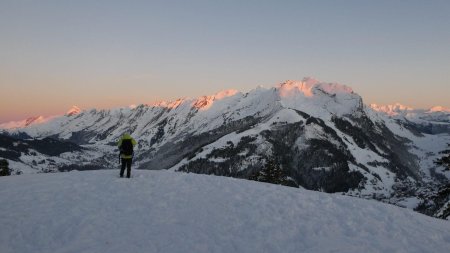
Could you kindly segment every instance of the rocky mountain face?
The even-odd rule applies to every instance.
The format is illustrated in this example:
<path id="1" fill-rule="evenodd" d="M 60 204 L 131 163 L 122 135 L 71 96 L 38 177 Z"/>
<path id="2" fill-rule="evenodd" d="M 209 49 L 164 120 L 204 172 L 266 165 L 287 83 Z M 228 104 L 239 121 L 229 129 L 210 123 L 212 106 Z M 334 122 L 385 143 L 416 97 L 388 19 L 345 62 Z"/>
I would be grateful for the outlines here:
<path id="1" fill-rule="evenodd" d="M 282 169 L 284 176 L 291 186 L 333 193 L 337 192 L 349 195 L 376 199 L 416 209 L 441 187 L 449 183 L 450 173 L 432 163 L 450 140 L 449 122 L 439 122 L 442 129 L 438 131 L 427 131 L 423 123 L 437 124 L 436 122 L 422 117 L 418 120 L 391 114 L 365 106 L 361 97 L 346 86 L 333 83 L 324 83 L 308 78 L 301 81 L 287 81 L 272 88 L 258 88 L 247 93 L 241 93 L 233 90 L 194 99 L 182 99 L 128 108 L 79 111 L 54 118 L 41 124 L 33 124 L 20 128 L 3 130 L 3 134 L 10 138 L 26 142 L 36 139 L 43 141 L 53 140 L 58 143 L 73 143 L 69 150 L 61 149 L 60 153 L 48 153 L 35 147 L 27 148 L 34 151 L 41 160 L 55 160 L 52 170 L 64 171 L 73 169 L 114 168 L 118 166 L 117 141 L 124 132 L 130 133 L 138 142 L 135 154 L 135 167 L 142 169 L 160 170 L 164 169 L 241 178 L 250 178 L 263 169 L 270 159 Z M 3 155 L 14 148 L 14 144 L 1 146 L 0 156 L 12 161 L 10 168 L 24 172 L 49 171 L 48 163 L 30 162 L 30 152 L 24 152 L 12 159 Z M 423 210 L 443 207 L 430 203 Z"/>

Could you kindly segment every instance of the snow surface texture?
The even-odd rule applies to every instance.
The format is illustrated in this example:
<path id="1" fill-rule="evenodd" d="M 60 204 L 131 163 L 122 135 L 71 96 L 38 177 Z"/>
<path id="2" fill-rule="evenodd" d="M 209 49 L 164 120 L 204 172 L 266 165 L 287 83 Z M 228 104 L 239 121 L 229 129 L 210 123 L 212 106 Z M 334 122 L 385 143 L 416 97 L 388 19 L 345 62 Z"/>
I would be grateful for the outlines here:
<path id="1" fill-rule="evenodd" d="M 371 201 L 256 182 L 251 182 L 229 178 L 161 171 L 133 171 L 133 179 L 117 178 L 118 171 L 106 171 L 75 172 L 0 178 L 0 244 L 2 253 L 49 252 L 106 252 L 110 253 L 141 252 L 354 252 L 447 252 L 450 247 L 450 222 L 422 215 L 406 209 Z"/>

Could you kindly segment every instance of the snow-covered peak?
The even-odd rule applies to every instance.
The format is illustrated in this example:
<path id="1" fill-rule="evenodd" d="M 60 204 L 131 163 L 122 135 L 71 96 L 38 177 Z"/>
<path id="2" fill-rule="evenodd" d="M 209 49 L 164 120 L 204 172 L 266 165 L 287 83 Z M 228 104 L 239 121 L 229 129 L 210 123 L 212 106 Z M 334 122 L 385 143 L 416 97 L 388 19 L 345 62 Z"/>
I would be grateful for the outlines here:
<path id="1" fill-rule="evenodd" d="M 234 89 L 228 89 L 230 90 L 226 90 L 216 93 L 214 96 L 213 94 L 214 100 L 219 100 L 223 99 L 227 97 L 233 96 L 238 93 L 238 91 Z"/>
<path id="2" fill-rule="evenodd" d="M 357 94 L 348 86 L 336 83 L 329 83 L 321 82 L 313 78 L 305 78 L 301 81 L 289 80 L 276 86 L 276 89 L 280 97 L 282 104 L 287 107 L 297 109 L 308 113 L 317 117 L 328 117 L 331 115 L 343 115 L 355 113 L 357 110 L 362 109 L 362 98 Z"/>
<path id="3" fill-rule="evenodd" d="M 445 108 L 441 106 L 436 106 L 429 109 L 416 109 L 397 103 L 392 105 L 383 105 L 371 104 L 370 106 L 373 110 L 386 115 L 393 118 L 401 119 L 405 118 L 409 121 L 425 125 L 427 125 L 431 122 L 439 122 L 440 126 L 434 129 L 438 129 L 444 124 L 450 124 L 450 109 Z"/>
<path id="4" fill-rule="evenodd" d="M 282 97 L 286 97 L 292 95 L 296 93 L 303 93 L 304 96 L 308 97 L 312 97 L 313 95 L 311 90 L 314 84 L 315 83 L 309 82 L 298 81 L 292 80 L 288 80 L 283 83 L 279 84 L 277 88 L 279 92 Z"/>
<path id="5" fill-rule="evenodd" d="M 81 111 L 81 109 L 77 106 L 73 105 L 75 106 L 71 106 L 73 107 L 67 111 L 66 114 L 67 116 L 71 116 L 78 115 Z"/>
<path id="6" fill-rule="evenodd" d="M 172 109 L 176 108 L 186 100 L 185 98 L 179 98 L 179 99 L 172 101 L 158 101 L 150 104 L 147 106 L 154 107 L 162 107 L 170 109 Z"/>
<path id="7" fill-rule="evenodd" d="M 209 108 L 212 104 L 214 100 L 214 97 L 212 96 L 204 96 L 199 98 L 192 103 L 192 106 L 198 109 L 205 110 Z"/>
<path id="8" fill-rule="evenodd" d="M 373 110 L 384 113 L 390 116 L 395 116 L 401 114 L 409 112 L 407 111 L 411 111 L 415 110 L 411 107 L 403 105 L 399 103 L 396 103 L 392 105 L 385 105 L 371 104 L 370 106 Z"/>
<path id="9" fill-rule="evenodd" d="M 443 112 L 450 113 L 450 109 L 448 108 L 447 108 L 440 106 L 435 106 L 431 108 L 427 111 L 430 113 L 437 112 Z"/>
<path id="10" fill-rule="evenodd" d="M 24 120 L 18 121 L 13 121 L 0 124 L 0 129 L 12 129 L 23 128 L 38 124 L 41 124 L 46 122 L 55 117 L 32 116 L 34 117 L 30 117 Z"/>
<path id="11" fill-rule="evenodd" d="M 38 116 L 34 117 L 31 117 L 25 120 L 25 126 L 29 126 L 29 125 L 41 123 L 45 122 L 45 118 L 42 116 Z"/>
<path id="12" fill-rule="evenodd" d="M 201 110 L 205 110 L 209 109 L 216 100 L 221 100 L 228 97 L 233 96 L 238 93 L 238 91 L 233 89 L 229 90 L 226 90 L 219 92 L 214 95 L 210 96 L 203 96 L 193 101 L 192 106 L 196 108 Z"/>
<path id="13" fill-rule="evenodd" d="M 232 89 L 228 90 L 221 91 L 213 95 L 203 96 L 194 99 L 182 98 L 172 101 L 159 101 L 152 103 L 148 104 L 148 106 L 153 107 L 162 107 L 170 109 L 174 109 L 178 107 L 185 102 L 190 104 L 190 106 L 194 107 L 194 108 L 202 110 L 206 110 L 210 108 L 214 101 L 221 100 L 225 98 L 230 97 L 236 95 L 239 91 Z"/>
<path id="14" fill-rule="evenodd" d="M 338 94 L 353 94 L 353 90 L 348 86 L 336 83 L 327 83 L 321 82 L 313 78 L 308 77 L 300 81 L 292 80 L 288 80 L 283 83 L 279 84 L 277 87 L 282 97 L 286 97 L 301 93 L 306 97 L 311 97 L 315 95 L 319 95 L 320 93 L 315 91 L 321 91 L 331 95 Z"/>

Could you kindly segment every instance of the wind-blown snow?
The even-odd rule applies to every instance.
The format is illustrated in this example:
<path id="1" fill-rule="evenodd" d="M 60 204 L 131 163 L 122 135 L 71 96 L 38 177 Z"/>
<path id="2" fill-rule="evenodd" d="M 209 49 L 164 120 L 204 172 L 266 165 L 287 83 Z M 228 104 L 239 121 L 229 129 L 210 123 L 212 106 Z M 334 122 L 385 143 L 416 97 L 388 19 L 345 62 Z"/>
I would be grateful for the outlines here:
<path id="1" fill-rule="evenodd" d="M 450 222 L 432 218 L 404 209 L 372 201 L 236 179 L 161 171 L 133 171 L 133 179 L 117 178 L 118 171 L 103 171 L 81 172 L 16 176 L 0 178 L 0 241 L 2 253 L 47 252 L 106 252 L 110 253 L 139 252 L 359 252 L 447 252 L 450 247 Z"/>

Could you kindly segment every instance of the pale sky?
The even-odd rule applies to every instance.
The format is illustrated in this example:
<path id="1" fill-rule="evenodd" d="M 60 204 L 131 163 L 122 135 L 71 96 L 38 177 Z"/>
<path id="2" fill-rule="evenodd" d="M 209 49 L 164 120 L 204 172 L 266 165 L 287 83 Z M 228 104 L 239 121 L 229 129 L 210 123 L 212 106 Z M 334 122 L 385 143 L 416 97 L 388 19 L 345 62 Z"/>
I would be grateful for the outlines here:
<path id="1" fill-rule="evenodd" d="M 289 79 L 300 80 L 308 75 L 325 82 L 337 82 L 350 86 L 363 97 L 365 103 L 391 104 L 397 102 L 417 108 L 428 108 L 435 105 L 450 107 L 450 1 L 428 0 L 402 0 L 282 1 L 246 0 L 170 1 L 128 1 L 0 0 L 0 122 L 23 119 L 29 116 L 63 114 L 74 104 L 82 108 L 107 108 L 212 94 L 225 89 L 248 91 L 260 85 L 268 87 Z"/>

